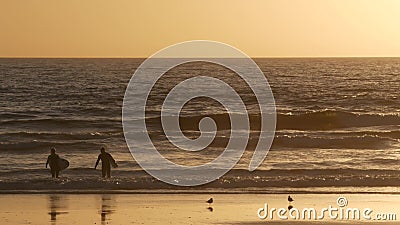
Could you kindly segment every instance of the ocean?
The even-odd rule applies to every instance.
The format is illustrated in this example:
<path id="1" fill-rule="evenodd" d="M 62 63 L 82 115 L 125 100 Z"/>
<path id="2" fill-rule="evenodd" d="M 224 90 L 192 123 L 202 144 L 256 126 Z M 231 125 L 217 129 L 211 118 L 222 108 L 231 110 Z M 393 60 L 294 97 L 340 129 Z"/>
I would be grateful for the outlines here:
<path id="1" fill-rule="evenodd" d="M 160 112 L 163 99 L 172 87 L 188 78 L 201 75 L 215 77 L 228 83 L 239 93 L 247 107 L 251 123 L 250 141 L 242 158 L 233 170 L 214 182 L 196 187 L 177 187 L 165 184 L 148 175 L 133 159 L 125 142 L 121 119 L 123 99 L 129 80 L 143 59 L 10 59 L 2 58 L 0 65 L 0 191 L 33 191 L 62 190 L 94 191 L 98 190 L 121 191 L 173 191 L 264 192 L 359 192 L 400 193 L 400 58 L 304 58 L 254 59 L 268 80 L 275 98 L 277 114 L 277 127 L 272 147 L 262 165 L 254 173 L 247 170 L 259 132 L 257 101 L 249 88 L 238 76 L 228 69 L 213 64 L 196 62 L 182 65 L 167 72 L 152 89 L 146 110 L 146 124 L 153 143 L 162 155 L 173 162 L 184 165 L 198 165 L 209 162 L 221 154 L 229 140 L 229 118 L 226 111 L 218 102 L 203 98 L 194 99 L 183 108 L 180 120 L 183 133 L 192 139 L 199 136 L 198 123 L 205 115 L 214 118 L 219 128 L 215 139 L 204 151 L 194 152 L 180 151 L 167 140 L 160 125 Z M 120 166 L 111 172 L 113 179 L 105 180 L 100 178 L 100 171 L 93 168 L 102 145 L 113 155 Z M 56 147 L 58 155 L 70 161 L 70 167 L 61 173 L 61 179 L 52 180 L 49 170 L 44 167 L 51 147 Z"/>

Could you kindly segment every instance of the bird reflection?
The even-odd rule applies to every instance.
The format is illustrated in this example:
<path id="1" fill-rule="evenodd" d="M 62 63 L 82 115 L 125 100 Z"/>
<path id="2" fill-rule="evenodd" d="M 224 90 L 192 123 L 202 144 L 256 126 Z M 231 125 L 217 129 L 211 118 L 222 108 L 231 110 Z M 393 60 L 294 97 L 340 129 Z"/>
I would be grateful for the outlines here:
<path id="1" fill-rule="evenodd" d="M 113 213 L 114 212 L 113 207 L 114 209 L 114 203 L 115 201 L 113 197 L 115 197 L 112 195 L 104 194 L 103 196 L 102 194 L 101 208 L 100 212 L 102 225 L 103 224 L 106 224 L 106 221 L 111 220 L 109 215 Z"/>
<path id="2" fill-rule="evenodd" d="M 65 214 L 69 212 L 63 211 L 67 208 L 66 204 L 66 200 L 64 196 L 60 195 L 49 195 L 49 204 L 48 204 L 50 219 L 52 225 L 56 224 L 57 216 L 61 214 Z"/>
<path id="3" fill-rule="evenodd" d="M 211 206 L 207 208 L 210 212 L 213 212 L 213 206 L 212 208 Z"/>

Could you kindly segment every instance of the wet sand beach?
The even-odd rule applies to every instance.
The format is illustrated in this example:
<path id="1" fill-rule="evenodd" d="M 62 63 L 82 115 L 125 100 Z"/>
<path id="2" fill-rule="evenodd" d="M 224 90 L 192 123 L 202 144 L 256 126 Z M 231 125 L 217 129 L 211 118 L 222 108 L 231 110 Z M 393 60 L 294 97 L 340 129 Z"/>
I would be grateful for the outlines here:
<path id="1" fill-rule="evenodd" d="M 257 211 L 267 203 L 270 208 L 288 208 L 287 195 L 283 194 L 276 194 L 272 195 L 266 194 L 2 194 L 0 198 L 0 219 L 2 225 L 27 224 L 158 224 L 295 224 L 299 225 L 308 224 L 324 224 L 328 225 L 339 224 L 394 224 L 399 222 L 393 221 L 368 221 L 364 219 L 358 220 L 332 220 L 328 218 L 319 221 L 311 220 L 296 220 L 291 219 L 284 221 L 280 220 L 275 213 L 273 220 L 269 218 L 262 220 L 257 216 Z M 400 200 L 400 195 L 384 194 L 349 194 L 345 195 L 333 194 L 296 194 L 291 196 L 295 199 L 292 205 L 300 210 L 304 208 L 314 208 L 318 211 L 323 208 L 331 206 L 337 207 L 337 198 L 341 196 L 347 198 L 348 204 L 345 208 L 373 209 L 371 216 L 373 219 L 377 213 L 395 213 L 399 215 L 400 211 L 398 207 Z M 205 203 L 211 196 L 215 201 L 211 204 Z"/>

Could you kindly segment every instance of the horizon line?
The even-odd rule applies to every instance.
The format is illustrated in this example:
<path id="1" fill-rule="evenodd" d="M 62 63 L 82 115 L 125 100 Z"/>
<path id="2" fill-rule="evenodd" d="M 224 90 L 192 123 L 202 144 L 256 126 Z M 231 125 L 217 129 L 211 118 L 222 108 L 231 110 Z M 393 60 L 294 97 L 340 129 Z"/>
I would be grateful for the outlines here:
<path id="1" fill-rule="evenodd" d="M 10 56 L 0 56 L 0 59 L 146 59 L 150 57 L 138 57 L 112 56 L 104 56 L 106 57 L 100 56 Z M 256 59 L 285 59 L 318 58 L 400 58 L 400 56 L 254 56 L 256 57 L 251 57 L 249 58 Z M 201 59 L 208 58 L 212 58 L 210 57 L 181 57 L 184 58 L 197 58 Z M 170 58 L 181 58 L 179 57 L 167 57 Z M 228 58 L 239 58 L 237 57 L 225 57 Z M 160 59 L 162 58 L 166 58 L 164 57 L 160 57 Z M 225 58 L 223 57 L 218 57 L 221 58 Z"/>

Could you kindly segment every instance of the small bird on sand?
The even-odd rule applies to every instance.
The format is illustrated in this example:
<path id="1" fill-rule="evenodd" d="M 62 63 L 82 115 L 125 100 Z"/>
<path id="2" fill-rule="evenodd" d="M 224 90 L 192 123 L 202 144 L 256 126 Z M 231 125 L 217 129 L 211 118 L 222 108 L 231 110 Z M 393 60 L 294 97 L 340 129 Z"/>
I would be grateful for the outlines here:
<path id="1" fill-rule="evenodd" d="M 213 198 L 211 198 L 205 202 L 208 202 L 206 203 L 212 204 L 213 202 Z"/>
<path id="2" fill-rule="evenodd" d="M 288 202 L 293 202 L 294 200 L 289 194 L 288 198 Z"/>

